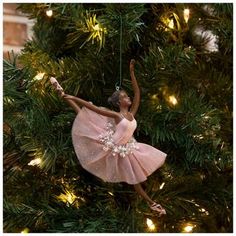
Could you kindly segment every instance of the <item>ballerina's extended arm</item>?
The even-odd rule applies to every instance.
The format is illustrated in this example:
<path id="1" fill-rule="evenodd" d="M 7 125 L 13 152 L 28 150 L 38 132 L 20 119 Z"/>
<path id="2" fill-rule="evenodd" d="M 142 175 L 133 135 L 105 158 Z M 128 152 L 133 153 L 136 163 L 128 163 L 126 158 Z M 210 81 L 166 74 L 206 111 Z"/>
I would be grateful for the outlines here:
<path id="1" fill-rule="evenodd" d="M 117 118 L 119 119 L 120 117 L 118 113 L 114 111 L 112 111 L 108 109 L 102 109 L 96 106 L 89 102 L 77 97 L 65 94 L 63 97 L 63 98 L 72 100 L 73 101 L 80 104 L 80 105 L 84 106 L 93 111 L 101 115 L 107 116 L 110 117 L 117 119 Z"/>
<path id="2" fill-rule="evenodd" d="M 133 58 L 130 62 L 130 73 L 132 84 L 132 85 L 134 92 L 134 97 L 132 105 L 130 109 L 130 111 L 133 115 L 134 117 L 138 109 L 140 102 L 140 91 L 134 72 L 134 67 L 135 61 Z"/>

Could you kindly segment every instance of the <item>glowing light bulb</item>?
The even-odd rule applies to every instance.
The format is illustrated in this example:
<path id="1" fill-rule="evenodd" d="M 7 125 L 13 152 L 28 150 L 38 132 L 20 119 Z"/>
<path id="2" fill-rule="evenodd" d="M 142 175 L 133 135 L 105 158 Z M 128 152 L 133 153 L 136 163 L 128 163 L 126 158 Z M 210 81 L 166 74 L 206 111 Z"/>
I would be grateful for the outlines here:
<path id="1" fill-rule="evenodd" d="M 158 100 L 158 94 L 155 94 L 151 96 L 151 99 L 156 100 Z"/>
<path id="2" fill-rule="evenodd" d="M 41 161 L 42 162 L 41 158 L 37 158 L 33 160 L 31 160 L 28 164 L 28 165 L 35 166 L 36 165 L 40 165 Z"/>
<path id="3" fill-rule="evenodd" d="M 189 223 L 183 228 L 183 232 L 188 232 L 186 233 L 192 232 L 193 228 L 197 225 L 193 225 Z"/>
<path id="4" fill-rule="evenodd" d="M 49 18 L 50 17 L 53 15 L 53 11 L 50 9 L 49 8 L 46 12 L 46 14 Z"/>
<path id="5" fill-rule="evenodd" d="M 115 195 L 111 192 L 108 192 L 109 195 L 113 196 Z"/>
<path id="6" fill-rule="evenodd" d="M 190 11 L 189 9 L 184 9 L 184 19 L 186 23 L 187 23 L 189 19 Z"/>
<path id="7" fill-rule="evenodd" d="M 159 189 L 162 189 L 164 187 L 165 183 L 164 182 L 160 185 Z"/>
<path id="8" fill-rule="evenodd" d="M 29 229 L 27 228 L 26 228 L 22 231 L 21 232 L 22 234 L 26 234 L 29 233 Z"/>
<path id="9" fill-rule="evenodd" d="M 172 18 L 169 22 L 168 27 L 172 29 L 174 29 L 174 20 Z"/>
<path id="10" fill-rule="evenodd" d="M 201 135 L 193 135 L 193 137 L 200 140 L 204 138 L 203 135 L 199 134 Z"/>
<path id="11" fill-rule="evenodd" d="M 150 231 L 154 231 L 156 227 L 155 226 L 152 220 L 148 218 L 146 219 L 146 223 Z"/>
<path id="12" fill-rule="evenodd" d="M 206 209 L 202 208 L 200 208 L 199 211 L 205 213 L 205 215 L 209 215 L 209 213 Z"/>
<path id="13" fill-rule="evenodd" d="M 176 105 L 178 103 L 176 98 L 174 97 L 176 96 L 171 95 L 173 96 L 169 96 L 169 102 L 173 104 L 174 105 Z"/>
<path id="14" fill-rule="evenodd" d="M 46 73 L 42 73 L 40 72 L 32 79 L 35 80 L 42 80 L 45 74 Z"/>

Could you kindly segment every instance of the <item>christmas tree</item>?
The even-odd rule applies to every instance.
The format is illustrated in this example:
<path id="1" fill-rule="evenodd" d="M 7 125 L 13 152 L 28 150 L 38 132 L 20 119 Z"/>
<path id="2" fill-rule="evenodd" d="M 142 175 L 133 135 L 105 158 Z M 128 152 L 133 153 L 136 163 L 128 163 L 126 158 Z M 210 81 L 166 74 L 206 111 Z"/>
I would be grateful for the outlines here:
<path id="1" fill-rule="evenodd" d="M 31 19 L 35 19 L 33 39 L 27 41 L 20 55 L 9 54 L 9 58 L 4 61 L 4 91 L 3 95 L 4 109 L 3 127 L 4 157 L 3 161 L 4 183 L 4 232 L 9 233 L 27 232 L 36 233 L 92 233 L 96 232 L 117 233 L 140 233 L 147 232 L 172 233 L 187 232 L 228 233 L 233 231 L 232 170 L 232 142 L 233 34 L 233 3 L 223 3 L 194 4 L 186 3 L 105 3 L 54 3 L 50 4 L 40 3 L 28 4 L 19 4 L 19 9 Z M 120 84 L 132 96 L 132 89 L 129 72 L 129 62 L 133 57 L 136 61 L 135 72 L 141 91 L 141 104 L 136 118 L 139 123 L 134 137 L 140 142 L 149 144 L 168 154 L 165 165 L 149 177 L 145 185 L 146 192 L 166 209 L 168 215 L 158 218 L 148 207 L 145 201 L 138 196 L 131 186 L 125 183 L 105 183 L 82 168 L 75 154 L 71 139 L 71 128 L 76 114 L 53 89 L 48 78 L 55 76 L 67 94 L 78 96 L 99 106 L 107 106 L 107 99 Z"/>

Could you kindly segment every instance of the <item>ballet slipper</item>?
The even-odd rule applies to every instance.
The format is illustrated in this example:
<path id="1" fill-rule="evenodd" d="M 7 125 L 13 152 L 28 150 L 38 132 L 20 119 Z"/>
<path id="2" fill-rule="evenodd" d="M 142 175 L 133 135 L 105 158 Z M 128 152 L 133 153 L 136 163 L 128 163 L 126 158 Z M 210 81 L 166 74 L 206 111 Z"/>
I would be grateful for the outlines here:
<path id="1" fill-rule="evenodd" d="M 157 212 L 159 216 L 166 215 L 166 211 L 165 210 L 161 205 L 156 203 L 155 201 L 154 203 L 150 205 L 150 209 L 152 209 L 152 210 Z"/>
<path id="2" fill-rule="evenodd" d="M 51 77 L 50 80 L 51 83 L 60 96 L 62 96 L 62 98 L 65 94 L 63 89 L 58 82 L 54 77 Z"/>

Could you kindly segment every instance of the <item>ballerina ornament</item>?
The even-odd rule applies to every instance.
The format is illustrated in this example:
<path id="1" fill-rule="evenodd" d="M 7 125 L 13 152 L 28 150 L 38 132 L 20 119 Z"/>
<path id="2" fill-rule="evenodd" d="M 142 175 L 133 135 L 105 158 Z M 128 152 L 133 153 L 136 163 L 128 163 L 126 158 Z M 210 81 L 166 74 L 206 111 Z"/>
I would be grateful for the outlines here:
<path id="1" fill-rule="evenodd" d="M 140 101 L 140 90 L 134 72 L 135 59 L 130 61 L 130 73 L 132 85 L 134 92 L 134 97 L 133 102 L 124 90 L 115 91 L 107 101 L 119 109 L 119 112 L 114 111 L 106 108 L 102 108 L 80 98 L 66 94 L 55 78 L 51 77 L 50 80 L 53 86 L 61 97 L 74 109 L 77 114 L 72 127 L 72 139 L 74 148 L 77 156 L 83 168 L 104 181 L 113 183 L 118 182 L 125 182 L 134 186 L 134 188 L 147 202 L 150 208 L 158 213 L 159 216 L 167 214 L 165 210 L 162 206 L 151 199 L 143 189 L 141 185 L 147 178 L 150 175 L 164 164 L 167 154 L 147 144 L 137 142 L 133 136 L 133 134 L 137 126 L 137 122 L 134 118 L 138 109 Z"/>

